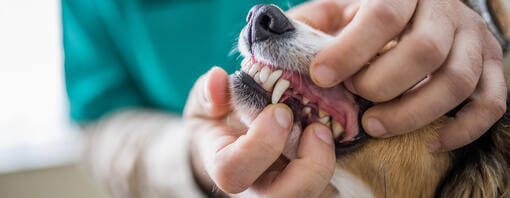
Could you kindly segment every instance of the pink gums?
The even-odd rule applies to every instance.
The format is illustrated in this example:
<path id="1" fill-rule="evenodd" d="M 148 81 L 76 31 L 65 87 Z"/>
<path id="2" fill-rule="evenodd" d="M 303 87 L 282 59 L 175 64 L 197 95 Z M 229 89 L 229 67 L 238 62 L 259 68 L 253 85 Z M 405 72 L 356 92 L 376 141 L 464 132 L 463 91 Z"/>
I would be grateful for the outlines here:
<path id="1" fill-rule="evenodd" d="M 307 98 L 312 102 L 317 104 L 319 108 L 330 114 L 332 118 L 341 124 L 345 130 L 345 135 L 341 142 L 352 141 L 359 132 L 358 117 L 359 107 L 355 100 L 354 96 L 341 84 L 330 88 L 321 88 L 315 85 L 309 77 L 303 76 L 296 72 L 284 71 L 282 77 L 290 82 L 290 88 Z M 289 97 L 282 97 L 279 102 L 282 102 Z M 291 90 L 287 90 L 288 93 Z M 284 94 L 289 95 L 290 93 Z"/>

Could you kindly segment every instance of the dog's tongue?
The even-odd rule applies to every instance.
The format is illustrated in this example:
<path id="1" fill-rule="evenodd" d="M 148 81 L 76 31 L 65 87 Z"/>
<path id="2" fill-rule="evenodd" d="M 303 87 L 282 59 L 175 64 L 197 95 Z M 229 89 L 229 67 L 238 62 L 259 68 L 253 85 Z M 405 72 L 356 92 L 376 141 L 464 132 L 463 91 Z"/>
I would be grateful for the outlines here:
<path id="1" fill-rule="evenodd" d="M 321 88 L 315 85 L 309 77 L 300 75 L 295 72 L 284 72 L 282 78 L 289 80 L 291 84 L 290 86 L 295 91 L 314 102 L 317 103 L 318 107 L 331 115 L 333 119 L 339 122 L 345 129 L 345 136 L 340 142 L 348 141 L 352 141 L 359 132 L 358 119 L 359 107 L 355 100 L 354 96 L 341 84 L 330 88 Z"/>

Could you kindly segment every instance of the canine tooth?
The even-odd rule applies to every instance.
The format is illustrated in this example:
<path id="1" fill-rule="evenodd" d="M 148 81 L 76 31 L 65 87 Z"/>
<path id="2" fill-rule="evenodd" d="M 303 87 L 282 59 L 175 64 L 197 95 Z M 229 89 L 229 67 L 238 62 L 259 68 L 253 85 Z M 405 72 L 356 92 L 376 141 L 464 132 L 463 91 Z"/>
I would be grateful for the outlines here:
<path id="1" fill-rule="evenodd" d="M 290 86 L 290 82 L 289 81 L 284 79 L 280 79 L 276 84 L 273 91 L 272 96 L 272 103 L 275 104 L 279 101 L 281 97 L 284 93 Z"/>
<path id="2" fill-rule="evenodd" d="M 261 82 L 265 82 L 268 78 L 271 73 L 271 69 L 270 71 L 269 67 L 263 67 L 261 71 L 260 72 L 260 80 Z"/>
<path id="3" fill-rule="evenodd" d="M 257 63 L 255 63 L 255 65 L 254 63 L 248 73 L 250 76 L 254 76 L 257 72 L 259 69 L 260 65 Z"/>
<path id="4" fill-rule="evenodd" d="M 261 82 L 260 77 L 260 71 L 258 74 L 257 72 L 253 78 L 257 83 L 260 83 Z"/>
<path id="5" fill-rule="evenodd" d="M 307 114 L 305 115 L 310 115 L 311 113 L 311 107 L 304 107 L 302 111 L 303 111 L 303 113 Z"/>
<path id="6" fill-rule="evenodd" d="M 327 116 L 329 116 L 329 114 L 323 110 L 321 109 L 319 109 L 319 117 L 321 118 Z"/>
<path id="7" fill-rule="evenodd" d="M 263 84 L 263 88 L 267 91 L 271 91 L 271 90 L 276 82 L 281 76 L 283 72 L 280 70 L 276 70 L 278 71 L 274 71 Z"/>
<path id="8" fill-rule="evenodd" d="M 319 122 L 326 125 L 327 126 L 331 125 L 330 124 L 330 116 L 326 116 L 319 118 Z"/>
<path id="9" fill-rule="evenodd" d="M 308 98 L 304 97 L 302 99 L 302 103 L 304 104 L 308 104 L 310 101 Z M 321 115 L 321 117 L 322 117 L 322 116 Z"/>
<path id="10" fill-rule="evenodd" d="M 344 132 L 344 128 L 335 120 L 333 120 L 332 125 L 332 133 L 334 138 L 337 138 Z"/>

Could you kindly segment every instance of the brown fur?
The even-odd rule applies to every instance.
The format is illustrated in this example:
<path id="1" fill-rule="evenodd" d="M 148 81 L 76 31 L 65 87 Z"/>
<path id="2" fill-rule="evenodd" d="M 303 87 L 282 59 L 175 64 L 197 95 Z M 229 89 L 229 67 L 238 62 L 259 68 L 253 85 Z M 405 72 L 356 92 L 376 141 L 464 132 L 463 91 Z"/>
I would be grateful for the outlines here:
<path id="1" fill-rule="evenodd" d="M 488 1 L 490 9 L 493 13 L 494 17 L 494 19 L 496 22 L 501 31 L 507 39 L 510 39 L 510 11 L 509 9 L 505 7 L 504 3 L 502 1 L 504 0 L 490 0 Z"/>
<path id="2" fill-rule="evenodd" d="M 339 159 L 338 166 L 350 172 L 365 182 L 373 192 L 376 197 L 432 197 L 435 192 L 437 184 L 441 181 L 443 175 L 447 172 L 450 162 L 450 158 L 448 153 L 431 153 L 428 151 L 427 142 L 437 138 L 436 128 L 443 122 L 440 120 L 424 128 L 408 134 L 386 139 L 374 139 L 370 140 L 358 151 Z"/>
<path id="3" fill-rule="evenodd" d="M 428 126 L 408 134 L 386 139 L 370 139 L 359 151 L 338 158 L 338 167 L 348 171 L 362 180 L 371 190 L 375 197 L 442 197 L 481 198 L 510 197 L 510 113 L 507 112 L 503 118 L 478 140 L 462 149 L 445 153 L 430 153 L 426 143 L 437 138 L 437 130 L 447 118 L 446 116 Z"/>
<path id="4" fill-rule="evenodd" d="M 504 116 L 489 132 L 474 143 L 466 148 L 461 149 L 457 155 L 467 155 L 459 159 L 457 164 L 445 180 L 445 183 L 438 197 L 459 197 L 463 198 L 500 197 L 510 197 L 510 144 L 510 114 L 508 111 Z"/>

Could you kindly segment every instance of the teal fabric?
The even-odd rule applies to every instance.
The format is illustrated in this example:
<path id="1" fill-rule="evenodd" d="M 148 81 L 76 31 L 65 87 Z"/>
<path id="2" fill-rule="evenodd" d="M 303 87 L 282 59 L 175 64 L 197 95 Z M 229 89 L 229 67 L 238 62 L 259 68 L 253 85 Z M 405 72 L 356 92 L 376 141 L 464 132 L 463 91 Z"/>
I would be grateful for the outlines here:
<path id="1" fill-rule="evenodd" d="M 230 55 L 239 33 L 245 22 L 246 14 L 253 5 L 261 3 L 274 3 L 285 9 L 302 2 L 299 0 L 273 1 L 238 0 L 62 0 L 63 38 L 65 61 L 65 76 L 71 116 L 74 121 L 81 122 L 94 120 L 111 111 L 120 108 L 138 106 L 154 108 L 174 112 L 181 112 L 190 89 L 196 79 L 214 65 L 222 66 L 230 73 L 238 67 L 240 61 L 237 53 Z"/>

